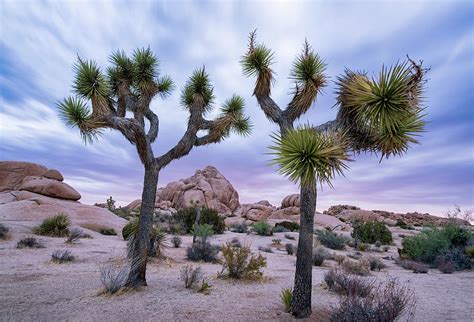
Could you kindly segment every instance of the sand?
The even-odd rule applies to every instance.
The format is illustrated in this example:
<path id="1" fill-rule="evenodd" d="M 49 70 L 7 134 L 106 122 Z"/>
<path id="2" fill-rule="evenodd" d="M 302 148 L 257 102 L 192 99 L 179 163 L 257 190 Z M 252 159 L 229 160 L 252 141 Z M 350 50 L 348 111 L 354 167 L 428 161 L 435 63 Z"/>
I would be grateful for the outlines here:
<path id="1" fill-rule="evenodd" d="M 43 321 L 128 321 L 132 320 L 163 321 L 183 320 L 204 321 L 235 321 L 239 320 L 260 321 L 283 321 L 292 320 L 291 316 L 284 312 L 279 296 L 282 288 L 292 286 L 296 258 L 286 254 L 284 247 L 271 253 L 262 253 L 267 257 L 268 265 L 264 272 L 266 278 L 260 282 L 243 282 L 217 278 L 222 265 L 198 263 L 212 287 L 210 294 L 206 295 L 184 288 L 184 284 L 179 278 L 180 268 L 190 262 L 185 259 L 185 247 L 191 244 L 191 237 L 183 237 L 183 245 L 179 249 L 168 247 L 164 250 L 168 260 L 153 260 L 149 265 L 147 276 L 149 286 L 140 290 L 116 296 L 97 296 L 100 287 L 99 266 L 123 261 L 126 243 L 117 236 L 104 236 L 94 233 L 94 239 L 83 239 L 74 245 L 65 244 L 63 238 L 37 237 L 44 242 L 46 249 L 15 249 L 16 243 L 25 234 L 16 234 L 9 241 L 0 241 L 0 320 Z M 474 321 L 474 272 L 458 272 L 448 275 L 431 269 L 428 274 L 414 274 L 395 265 L 392 260 L 384 260 L 388 266 L 385 271 L 371 273 L 380 281 L 394 276 L 403 284 L 414 290 L 417 301 L 414 321 Z M 335 261 L 326 261 L 326 267 L 313 267 L 313 314 L 310 320 L 324 320 L 324 312 L 338 303 L 338 297 L 324 288 L 322 283 L 324 274 Z M 282 232 L 272 237 L 264 237 L 227 232 L 223 235 L 211 237 L 212 244 L 221 244 L 237 236 L 244 243 L 249 243 L 256 253 L 258 246 L 269 246 L 274 238 L 282 239 L 282 246 L 287 242 L 297 243 L 286 239 Z M 69 249 L 77 258 L 76 262 L 68 264 L 54 264 L 49 261 L 52 252 L 57 249 Z M 390 254 L 396 257 L 396 247 L 391 247 Z"/>

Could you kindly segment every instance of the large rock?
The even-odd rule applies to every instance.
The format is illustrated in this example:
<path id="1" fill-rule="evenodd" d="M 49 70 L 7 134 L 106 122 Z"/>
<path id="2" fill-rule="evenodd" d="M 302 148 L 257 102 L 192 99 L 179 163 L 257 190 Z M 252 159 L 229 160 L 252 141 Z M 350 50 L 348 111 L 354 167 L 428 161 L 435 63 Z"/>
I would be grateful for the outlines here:
<path id="1" fill-rule="evenodd" d="M 41 176 L 49 170 L 46 167 L 36 164 L 28 162 L 8 161 L 0 161 L 0 191 L 13 190 L 18 190 L 18 188 L 22 183 L 25 177 L 32 176 Z"/>
<path id="2" fill-rule="evenodd" d="M 82 197 L 76 190 L 67 184 L 63 182 L 43 177 L 29 176 L 24 179 L 18 190 L 24 190 L 36 193 L 55 198 L 70 200 L 78 200 Z"/>
<path id="3" fill-rule="evenodd" d="M 277 209 L 268 202 L 269 201 L 263 200 L 253 204 L 244 204 L 236 211 L 235 215 L 244 219 L 256 222 L 256 221 L 260 221 L 267 220 L 273 213 Z"/>
<path id="4" fill-rule="evenodd" d="M 281 208 L 296 207 L 300 207 L 300 195 L 298 194 L 292 194 L 285 197 L 284 198 L 281 203 Z"/>

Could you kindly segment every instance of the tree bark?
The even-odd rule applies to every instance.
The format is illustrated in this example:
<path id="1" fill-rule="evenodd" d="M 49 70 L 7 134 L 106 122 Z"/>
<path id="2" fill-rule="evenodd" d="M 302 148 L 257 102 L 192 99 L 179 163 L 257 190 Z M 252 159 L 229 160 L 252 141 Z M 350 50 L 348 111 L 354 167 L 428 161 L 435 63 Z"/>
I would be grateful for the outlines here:
<path id="1" fill-rule="evenodd" d="M 157 186 L 159 174 L 159 171 L 152 162 L 151 164 L 145 165 L 144 185 L 143 187 L 141 208 L 140 212 L 138 236 L 133 251 L 131 259 L 131 267 L 126 286 L 130 287 L 134 287 L 146 286 L 146 269 L 150 239 L 156 195 Z"/>
<path id="2" fill-rule="evenodd" d="M 312 274 L 313 233 L 314 231 L 314 217 L 316 205 L 316 180 L 309 186 L 301 186 L 300 193 L 300 224 L 295 277 L 291 311 L 296 318 L 305 318 L 311 315 Z"/>

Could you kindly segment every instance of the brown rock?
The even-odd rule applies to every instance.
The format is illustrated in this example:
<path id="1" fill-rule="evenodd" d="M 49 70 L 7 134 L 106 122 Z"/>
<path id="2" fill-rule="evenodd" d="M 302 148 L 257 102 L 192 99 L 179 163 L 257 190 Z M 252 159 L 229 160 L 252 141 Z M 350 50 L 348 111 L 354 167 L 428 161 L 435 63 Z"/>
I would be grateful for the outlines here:
<path id="1" fill-rule="evenodd" d="M 12 190 L 16 190 L 22 183 L 25 177 L 30 176 L 41 176 L 49 170 L 46 167 L 36 164 L 28 162 L 10 161 L 0 161 L 0 191 Z"/>
<path id="2" fill-rule="evenodd" d="M 51 169 L 47 171 L 42 175 L 47 178 L 56 180 L 61 181 L 65 180 L 64 179 L 62 175 L 59 171 L 52 169 Z"/>
<path id="3" fill-rule="evenodd" d="M 245 204 L 240 207 L 236 213 L 238 217 L 239 216 L 248 220 L 255 221 L 260 221 L 265 220 L 270 217 L 272 213 L 277 209 L 268 202 L 269 201 L 263 200 L 265 201 L 260 201 L 254 204 Z"/>
<path id="4" fill-rule="evenodd" d="M 292 194 L 285 197 L 284 198 L 281 203 L 281 208 L 296 207 L 300 207 L 300 195 L 298 194 Z"/>
<path id="5" fill-rule="evenodd" d="M 78 200 L 82 197 L 76 190 L 67 184 L 56 180 L 50 179 L 43 177 L 29 176 L 24 179 L 18 190 L 25 190 L 56 198 L 71 200 Z"/>

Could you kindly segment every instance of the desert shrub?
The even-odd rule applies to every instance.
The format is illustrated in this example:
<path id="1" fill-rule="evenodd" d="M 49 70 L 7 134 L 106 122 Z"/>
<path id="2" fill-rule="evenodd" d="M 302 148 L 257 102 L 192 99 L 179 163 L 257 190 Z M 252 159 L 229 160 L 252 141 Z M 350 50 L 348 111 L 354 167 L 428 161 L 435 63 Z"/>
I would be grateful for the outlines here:
<path id="1" fill-rule="evenodd" d="M 201 285 L 197 291 L 197 292 L 205 294 L 205 295 L 209 295 L 211 290 L 212 286 L 203 279 Z"/>
<path id="2" fill-rule="evenodd" d="M 376 241 L 374 245 L 375 247 L 380 248 L 382 244 L 380 241 Z"/>
<path id="3" fill-rule="evenodd" d="M 240 223 L 242 224 L 234 224 L 230 226 L 230 230 L 233 232 L 240 233 L 246 233 L 247 231 L 247 225 L 244 223 Z"/>
<path id="4" fill-rule="evenodd" d="M 67 262 L 72 262 L 76 259 L 75 258 L 69 250 L 57 250 L 53 252 L 51 256 L 51 261 L 55 263 L 59 263 L 59 264 Z"/>
<path id="5" fill-rule="evenodd" d="M 166 235 L 156 224 L 152 227 L 150 239 L 148 246 L 148 256 L 153 257 L 158 257 L 162 255 L 163 251 L 164 243 Z M 128 253 L 129 259 L 132 256 L 134 248 L 136 244 L 136 237 L 138 233 L 139 229 L 139 218 L 135 217 L 128 222 L 122 229 L 122 235 L 124 239 L 128 241 L 127 243 Z"/>
<path id="6" fill-rule="evenodd" d="M 190 233 L 196 221 L 198 207 L 189 207 L 178 210 L 171 218 L 171 221 L 178 224 L 182 226 L 186 233 Z M 225 230 L 225 225 L 224 218 L 220 216 L 216 210 L 204 207 L 200 209 L 201 215 L 199 224 L 207 224 L 212 226 L 214 233 L 218 234 L 222 234 Z"/>
<path id="7" fill-rule="evenodd" d="M 397 259 L 396 258 L 395 263 L 405 269 L 413 271 L 413 273 L 428 273 L 429 267 L 429 266 L 424 263 L 419 262 L 411 260 L 403 259 Z"/>
<path id="8" fill-rule="evenodd" d="M 324 247 L 320 246 L 317 246 L 313 251 L 313 257 L 312 255 L 313 265 L 316 266 L 321 266 L 326 259 L 330 258 L 330 254 L 329 253 Z"/>
<path id="9" fill-rule="evenodd" d="M 382 250 L 385 252 L 389 251 L 390 250 L 390 246 L 386 245 L 387 246 L 383 246 Z"/>
<path id="10" fill-rule="evenodd" d="M 262 275 L 261 269 L 266 267 L 266 259 L 262 255 L 258 255 L 252 254 L 249 246 L 245 246 L 238 248 L 228 244 L 223 247 L 222 251 L 224 260 L 223 265 L 223 271 L 227 271 L 230 278 L 251 278 L 258 277 Z"/>
<path id="11" fill-rule="evenodd" d="M 100 266 L 99 270 L 100 272 L 100 281 L 103 287 L 103 293 L 114 294 L 124 288 L 128 278 L 129 270 L 127 266 L 118 267 L 110 265 L 105 266 Z"/>
<path id="12" fill-rule="evenodd" d="M 286 228 L 289 231 L 298 231 L 299 229 L 299 224 L 291 221 L 283 221 L 275 224 L 275 228 L 279 226 L 282 227 Z"/>
<path id="13" fill-rule="evenodd" d="M 64 237 L 68 235 L 69 231 L 70 221 L 69 217 L 62 213 L 60 213 L 53 217 L 45 219 L 40 225 L 34 228 L 34 233 L 40 235 L 54 237 Z"/>
<path id="14" fill-rule="evenodd" d="M 272 236 L 273 234 L 273 229 L 271 225 L 264 221 L 259 221 L 261 222 L 254 223 L 252 226 L 253 231 L 258 235 L 263 236 Z"/>
<path id="15" fill-rule="evenodd" d="M 173 236 L 170 241 L 171 241 L 172 244 L 174 248 L 179 248 L 182 242 L 182 239 L 178 236 Z"/>
<path id="16" fill-rule="evenodd" d="M 329 230 L 316 230 L 315 234 L 317 235 L 318 239 L 321 243 L 323 245 L 331 249 L 339 250 L 343 249 L 348 242 L 349 238 L 345 236 L 341 235 Z"/>
<path id="17" fill-rule="evenodd" d="M 273 251 L 271 247 L 261 246 L 259 246 L 258 249 L 260 251 L 269 253 L 273 253 Z"/>
<path id="18" fill-rule="evenodd" d="M 290 232 L 290 230 L 282 226 L 276 225 L 273 228 L 273 233 L 280 233 L 285 232 L 283 233 Z"/>
<path id="19" fill-rule="evenodd" d="M 369 256 L 367 259 L 369 263 L 369 266 L 371 271 L 375 271 L 375 270 L 379 271 L 385 268 L 386 268 L 386 266 L 380 258 Z"/>
<path id="20" fill-rule="evenodd" d="M 280 294 L 280 298 L 283 304 L 285 312 L 290 312 L 292 303 L 292 292 L 293 292 L 292 288 L 283 288 Z"/>
<path id="21" fill-rule="evenodd" d="M 202 240 L 198 240 L 186 249 L 187 258 L 193 261 L 199 261 L 201 260 L 205 262 L 215 262 L 217 259 L 217 255 L 221 247 L 214 245 L 212 245 L 208 242 L 203 242 Z"/>
<path id="22" fill-rule="evenodd" d="M 362 251 L 367 251 L 369 246 L 368 244 L 364 243 L 361 243 L 357 244 L 357 250 Z"/>
<path id="23" fill-rule="evenodd" d="M 295 240 L 295 237 L 289 234 L 285 234 L 284 237 L 287 239 L 291 240 Z"/>
<path id="24" fill-rule="evenodd" d="M 45 246 L 39 241 L 36 238 L 32 237 L 26 237 L 28 238 L 21 239 L 17 244 L 17 248 L 21 249 L 24 248 L 45 248 Z"/>
<path id="25" fill-rule="evenodd" d="M 324 280 L 329 290 L 345 296 L 353 296 L 366 297 L 370 294 L 374 287 L 375 283 L 375 279 L 363 278 L 351 275 L 347 275 L 340 271 L 336 269 L 330 269 L 324 276 Z"/>
<path id="26" fill-rule="evenodd" d="M 71 244 L 77 241 L 81 238 L 91 238 L 93 237 L 88 234 L 84 233 L 81 229 L 77 228 L 75 228 L 70 230 L 68 236 L 66 240 L 66 243 L 70 243 Z"/>
<path id="27" fill-rule="evenodd" d="M 345 260 L 346 256 L 342 255 L 339 255 L 334 253 L 331 255 L 331 259 L 335 261 L 340 265 Z"/>
<path id="28" fill-rule="evenodd" d="M 351 274 L 362 276 L 365 276 L 369 275 L 369 265 L 368 261 L 363 259 L 357 260 L 352 260 L 347 258 L 343 261 L 341 265 L 345 272 Z"/>
<path id="29" fill-rule="evenodd" d="M 407 288 L 399 284 L 395 279 L 391 279 L 386 285 L 379 285 L 374 288 L 368 296 L 362 297 L 355 295 L 344 295 L 340 297 L 339 307 L 331 313 L 330 321 L 353 321 L 376 322 L 384 321 L 389 322 L 395 321 L 404 314 L 412 316 L 416 301 L 413 292 Z"/>
<path id="30" fill-rule="evenodd" d="M 117 235 L 117 233 L 114 228 L 108 227 L 103 227 L 99 228 L 98 232 L 103 235 L 109 236 L 113 236 Z"/>
<path id="31" fill-rule="evenodd" d="M 125 207 L 120 207 L 110 210 L 112 212 L 116 215 L 120 217 L 128 220 L 132 217 L 134 216 L 134 215 L 131 210 Z"/>
<path id="32" fill-rule="evenodd" d="M 450 274 L 456 271 L 456 265 L 451 261 L 444 261 L 439 264 L 438 265 L 438 270 L 445 274 Z"/>
<path id="33" fill-rule="evenodd" d="M 408 225 L 407 226 L 406 222 L 401 219 L 397 219 L 396 223 L 396 227 L 397 226 L 403 229 L 407 229 Z"/>
<path id="34" fill-rule="evenodd" d="M 272 243 L 275 245 L 281 245 L 281 239 L 272 239 Z"/>
<path id="35" fill-rule="evenodd" d="M 376 221 L 368 221 L 366 222 L 356 221 L 353 225 L 352 237 L 359 241 L 366 243 L 372 244 L 378 241 L 382 244 L 386 245 L 391 243 L 393 239 L 390 231 L 384 223 Z"/>
<path id="36" fill-rule="evenodd" d="M 355 253 L 350 253 L 346 255 L 347 257 L 357 260 L 361 259 L 363 257 L 362 253 L 358 252 L 353 252 Z"/>
<path id="37" fill-rule="evenodd" d="M 191 231 L 192 234 L 198 237 L 200 237 L 203 242 L 205 242 L 206 241 L 208 237 L 212 236 L 214 233 L 213 226 L 212 226 L 208 224 L 201 224 L 199 225 L 194 225 Z"/>
<path id="38" fill-rule="evenodd" d="M 238 247 L 238 248 L 242 247 L 242 245 L 239 240 L 238 238 L 233 238 L 230 243 L 231 246 L 232 244 L 232 247 Z"/>
<path id="39" fill-rule="evenodd" d="M 196 282 L 201 279 L 202 276 L 201 267 L 197 267 L 195 268 L 191 265 L 187 265 L 183 267 L 182 267 L 180 271 L 180 279 L 184 282 L 185 286 L 185 288 L 191 288 L 195 282 Z"/>
<path id="40" fill-rule="evenodd" d="M 473 257 L 474 259 L 474 246 L 467 246 L 465 249 L 465 254 L 472 259 Z"/>
<path id="41" fill-rule="evenodd" d="M 458 225 L 453 222 L 450 222 L 441 229 L 442 234 L 447 238 L 450 243 L 451 247 L 463 247 L 467 245 L 470 240 L 473 236 L 469 230 Z"/>
<path id="42" fill-rule="evenodd" d="M 5 225 L 1 223 L 0 224 L 0 239 L 7 239 L 9 235 L 9 228 Z"/>
<path id="43" fill-rule="evenodd" d="M 285 250 L 287 251 L 288 255 L 293 255 L 295 252 L 295 247 L 294 245 L 290 243 L 286 243 L 285 246 Z"/>
<path id="44" fill-rule="evenodd" d="M 442 251 L 440 255 L 437 256 L 434 262 L 434 266 L 440 268 L 441 271 L 440 266 L 446 266 L 448 267 L 453 266 L 454 270 L 458 271 L 466 269 L 470 269 L 472 267 L 470 258 L 465 254 L 462 248 L 457 247 L 455 248 L 449 249 Z"/>

